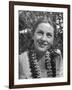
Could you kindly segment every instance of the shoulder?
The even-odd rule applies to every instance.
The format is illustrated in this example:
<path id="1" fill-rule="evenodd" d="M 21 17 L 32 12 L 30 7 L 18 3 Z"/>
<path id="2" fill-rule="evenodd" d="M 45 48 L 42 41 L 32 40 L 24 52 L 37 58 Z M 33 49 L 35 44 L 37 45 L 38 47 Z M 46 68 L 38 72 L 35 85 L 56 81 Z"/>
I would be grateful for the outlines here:
<path id="1" fill-rule="evenodd" d="M 19 56 L 19 63 L 24 67 L 30 66 L 29 65 L 29 61 L 28 52 L 27 51 L 25 52 L 20 55 Z"/>
<path id="2" fill-rule="evenodd" d="M 29 62 L 28 51 L 25 52 L 20 55 L 19 56 L 19 69 L 20 71 L 19 70 L 20 74 L 21 77 L 26 76 L 24 77 L 29 78 L 31 74 Z"/>
<path id="3" fill-rule="evenodd" d="M 29 67 L 29 62 L 28 51 L 26 51 L 20 55 L 19 56 L 19 62 L 24 68 L 27 67 L 25 68 Z"/>
<path id="4" fill-rule="evenodd" d="M 63 76 L 63 57 L 62 59 L 61 51 L 58 51 L 58 55 L 55 57 L 56 65 L 56 76 L 59 77 Z"/>
<path id="5" fill-rule="evenodd" d="M 19 54 L 19 60 L 20 62 L 24 61 L 28 61 L 25 59 L 28 59 L 28 51 L 23 52 L 20 56 Z"/>

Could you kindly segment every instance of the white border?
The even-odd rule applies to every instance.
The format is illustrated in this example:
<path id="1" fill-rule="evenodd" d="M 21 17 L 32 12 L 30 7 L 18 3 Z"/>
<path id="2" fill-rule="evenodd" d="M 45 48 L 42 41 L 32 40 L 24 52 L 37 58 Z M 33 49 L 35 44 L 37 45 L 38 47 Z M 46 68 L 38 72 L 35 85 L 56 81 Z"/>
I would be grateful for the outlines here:
<path id="1" fill-rule="evenodd" d="M 22 84 L 20 85 L 25 84 L 34 84 L 38 83 L 36 84 L 41 83 L 53 83 L 56 82 L 54 83 L 59 82 L 67 82 L 67 71 L 68 73 L 67 69 L 68 65 L 67 67 L 67 26 L 68 28 L 67 23 L 67 9 L 65 8 L 59 8 L 47 7 L 43 7 L 29 6 L 20 6 L 16 5 L 15 7 L 14 5 L 14 48 L 15 46 L 14 51 L 14 84 L 16 85 L 20 84 L 18 85 Z M 18 17 L 18 10 L 24 10 L 37 11 L 41 11 L 56 12 L 63 12 L 63 50 L 64 50 L 63 54 L 64 52 L 63 57 L 63 73 L 64 71 L 63 77 L 56 78 L 58 77 L 54 78 L 50 78 L 36 79 L 25 79 L 19 80 L 18 77 L 18 66 L 19 68 L 18 63 L 18 50 L 19 52 L 18 48 L 19 44 L 18 46 L 18 40 L 19 42 L 18 37 L 19 37 L 18 34 L 18 24 L 19 26 Z"/>

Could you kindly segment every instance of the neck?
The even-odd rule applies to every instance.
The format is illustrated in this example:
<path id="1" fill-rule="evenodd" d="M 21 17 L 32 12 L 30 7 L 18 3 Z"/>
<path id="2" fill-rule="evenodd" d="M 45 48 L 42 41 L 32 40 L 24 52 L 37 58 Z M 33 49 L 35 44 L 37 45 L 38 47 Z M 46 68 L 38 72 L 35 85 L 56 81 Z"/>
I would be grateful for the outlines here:
<path id="1" fill-rule="evenodd" d="M 45 52 L 42 52 L 35 50 L 38 60 L 40 60 L 45 54 Z"/>

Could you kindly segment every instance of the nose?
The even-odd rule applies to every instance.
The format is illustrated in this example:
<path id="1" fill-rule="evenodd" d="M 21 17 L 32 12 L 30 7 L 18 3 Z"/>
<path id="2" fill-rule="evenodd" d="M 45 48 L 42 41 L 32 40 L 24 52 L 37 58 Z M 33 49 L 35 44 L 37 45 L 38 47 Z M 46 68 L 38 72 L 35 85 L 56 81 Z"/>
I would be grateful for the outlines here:
<path id="1" fill-rule="evenodd" d="M 47 40 L 47 38 L 45 34 L 42 36 L 42 40 L 45 41 Z"/>

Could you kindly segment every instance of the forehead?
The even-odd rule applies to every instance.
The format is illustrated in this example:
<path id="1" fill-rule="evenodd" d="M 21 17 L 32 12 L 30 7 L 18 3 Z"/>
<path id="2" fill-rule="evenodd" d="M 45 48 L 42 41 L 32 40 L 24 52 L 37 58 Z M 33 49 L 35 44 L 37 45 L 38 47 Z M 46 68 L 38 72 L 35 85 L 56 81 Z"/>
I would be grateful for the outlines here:
<path id="1" fill-rule="evenodd" d="M 54 31 L 54 30 L 53 26 L 48 23 L 40 23 L 36 29 L 36 32 L 41 30 L 42 31 L 46 33 L 49 32 L 53 33 Z"/>

